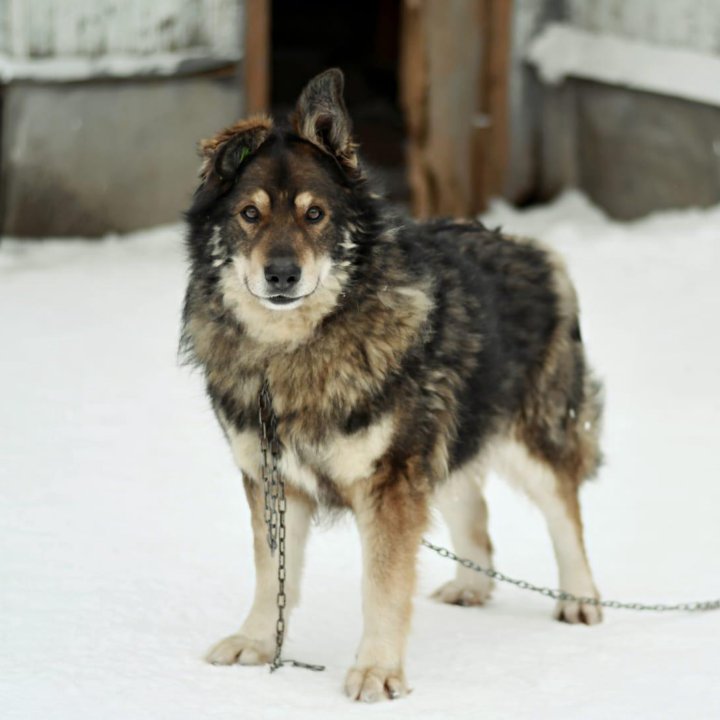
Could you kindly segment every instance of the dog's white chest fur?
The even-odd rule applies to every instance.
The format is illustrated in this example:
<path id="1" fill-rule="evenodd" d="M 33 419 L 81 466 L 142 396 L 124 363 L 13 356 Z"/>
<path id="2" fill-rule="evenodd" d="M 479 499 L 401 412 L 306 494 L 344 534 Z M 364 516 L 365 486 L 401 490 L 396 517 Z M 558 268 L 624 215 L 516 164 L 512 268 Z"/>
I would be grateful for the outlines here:
<path id="1" fill-rule="evenodd" d="M 295 445 L 286 443 L 280 456 L 279 469 L 285 479 L 312 497 L 317 498 L 319 494 L 318 474 L 321 474 L 339 487 L 348 486 L 357 481 L 372 476 L 376 463 L 386 451 L 390 444 L 394 429 L 394 419 L 391 414 L 387 414 L 363 430 L 347 435 L 339 433 L 333 435 L 320 445 L 307 444 Z M 261 455 L 259 434 L 254 430 L 235 431 L 225 419 L 221 418 L 230 441 L 235 461 L 244 474 L 257 480 L 261 478 Z"/>

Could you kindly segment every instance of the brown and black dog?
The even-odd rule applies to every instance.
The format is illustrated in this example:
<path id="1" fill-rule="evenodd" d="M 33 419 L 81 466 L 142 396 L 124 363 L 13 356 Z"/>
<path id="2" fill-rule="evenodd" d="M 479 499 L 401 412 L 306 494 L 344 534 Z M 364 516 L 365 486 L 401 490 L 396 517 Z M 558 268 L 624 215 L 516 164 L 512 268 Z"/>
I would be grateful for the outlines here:
<path id="1" fill-rule="evenodd" d="M 492 564 L 482 480 L 491 467 L 528 493 L 544 513 L 558 560 L 560 588 L 580 596 L 597 596 L 584 547 L 577 490 L 599 465 L 600 388 L 586 365 L 579 328 L 577 298 L 560 258 L 536 242 L 505 236 L 476 222 L 437 221 L 421 224 L 394 217 L 368 184 L 358 157 L 342 95 L 342 72 L 332 69 L 311 80 L 302 93 L 290 125 L 277 127 L 266 117 L 242 121 L 203 144 L 202 181 L 188 215 L 191 274 L 185 302 L 183 344 L 189 358 L 204 370 L 209 397 L 242 472 L 252 517 L 257 584 L 251 611 L 238 633 L 220 642 L 208 655 L 211 663 L 267 663 L 274 653 L 278 559 L 269 552 L 264 524 L 257 395 L 267 382 L 278 418 L 281 472 L 287 483 L 287 613 L 297 603 L 304 548 L 312 515 L 323 508 L 347 508 L 355 514 L 362 542 L 364 631 L 344 688 L 351 698 L 372 701 L 406 693 L 403 658 L 410 620 L 417 549 L 434 503 L 449 524 L 456 553 L 484 565 Z M 483 604 L 492 589 L 488 578 L 459 566 L 455 578 L 436 592 L 444 603 Z M 597 623 L 601 618 L 598 606 L 560 601 L 555 616 L 569 622 Z"/>

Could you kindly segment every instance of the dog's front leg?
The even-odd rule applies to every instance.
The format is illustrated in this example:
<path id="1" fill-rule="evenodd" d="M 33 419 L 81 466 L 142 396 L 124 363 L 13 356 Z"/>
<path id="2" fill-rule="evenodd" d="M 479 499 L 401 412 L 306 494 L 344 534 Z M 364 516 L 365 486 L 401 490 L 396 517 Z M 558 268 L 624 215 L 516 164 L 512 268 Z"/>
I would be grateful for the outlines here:
<path id="1" fill-rule="evenodd" d="M 407 693 L 403 664 L 406 640 L 409 629 L 416 570 L 416 556 L 420 539 L 428 518 L 428 501 L 424 494 L 414 489 L 404 474 L 394 477 L 387 474 L 354 484 L 351 501 L 361 539 L 363 558 L 363 611 L 364 627 L 355 665 L 348 672 L 344 689 L 351 699 L 373 702 L 387 698 L 394 699 Z"/>
<path id="2" fill-rule="evenodd" d="M 250 611 L 239 632 L 226 638 L 212 648 L 207 657 L 208 661 L 214 664 L 232 664 L 238 662 L 245 665 L 263 664 L 272 660 L 275 651 L 276 635 L 278 581 L 278 553 L 271 555 L 267 540 L 267 528 L 264 517 L 264 500 L 262 488 L 255 482 L 246 478 L 244 484 L 251 513 L 256 574 L 256 583 L 254 601 Z M 313 505 L 305 496 L 286 484 L 286 579 L 285 583 L 286 603 L 285 615 L 286 627 L 292 608 L 298 603 L 304 552 Z"/>

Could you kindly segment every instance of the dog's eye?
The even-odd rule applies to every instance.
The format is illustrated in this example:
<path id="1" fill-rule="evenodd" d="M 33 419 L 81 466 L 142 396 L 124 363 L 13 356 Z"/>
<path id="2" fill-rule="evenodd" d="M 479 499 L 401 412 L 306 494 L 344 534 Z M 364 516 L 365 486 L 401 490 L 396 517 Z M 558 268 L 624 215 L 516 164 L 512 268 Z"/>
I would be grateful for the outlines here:
<path id="1" fill-rule="evenodd" d="M 312 206 L 306 211 L 305 218 L 310 222 L 317 222 L 323 218 L 324 214 L 321 208 L 317 206 Z"/>
<path id="2" fill-rule="evenodd" d="M 260 213 L 257 207 L 253 205 L 248 205 L 241 210 L 241 214 L 244 219 L 248 222 L 253 223 L 258 221 L 260 217 Z"/>

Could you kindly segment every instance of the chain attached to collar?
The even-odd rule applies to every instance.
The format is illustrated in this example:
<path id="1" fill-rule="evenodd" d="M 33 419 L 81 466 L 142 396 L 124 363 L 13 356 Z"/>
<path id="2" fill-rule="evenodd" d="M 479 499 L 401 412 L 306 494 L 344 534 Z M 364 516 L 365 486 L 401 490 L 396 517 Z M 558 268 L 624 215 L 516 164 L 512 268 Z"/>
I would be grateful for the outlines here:
<path id="1" fill-rule="evenodd" d="M 267 530 L 267 540 L 271 556 L 278 552 L 278 575 L 277 611 L 275 652 L 270 668 L 271 673 L 286 664 L 321 672 L 326 667 L 293 660 L 283 660 L 281 656 L 286 628 L 285 611 L 287 600 L 285 591 L 286 569 L 286 511 L 285 482 L 279 470 L 280 445 L 277 433 L 277 418 L 272 405 L 272 399 L 267 381 L 262 386 L 258 397 L 261 459 L 261 477 L 264 493 L 264 514 Z"/>

